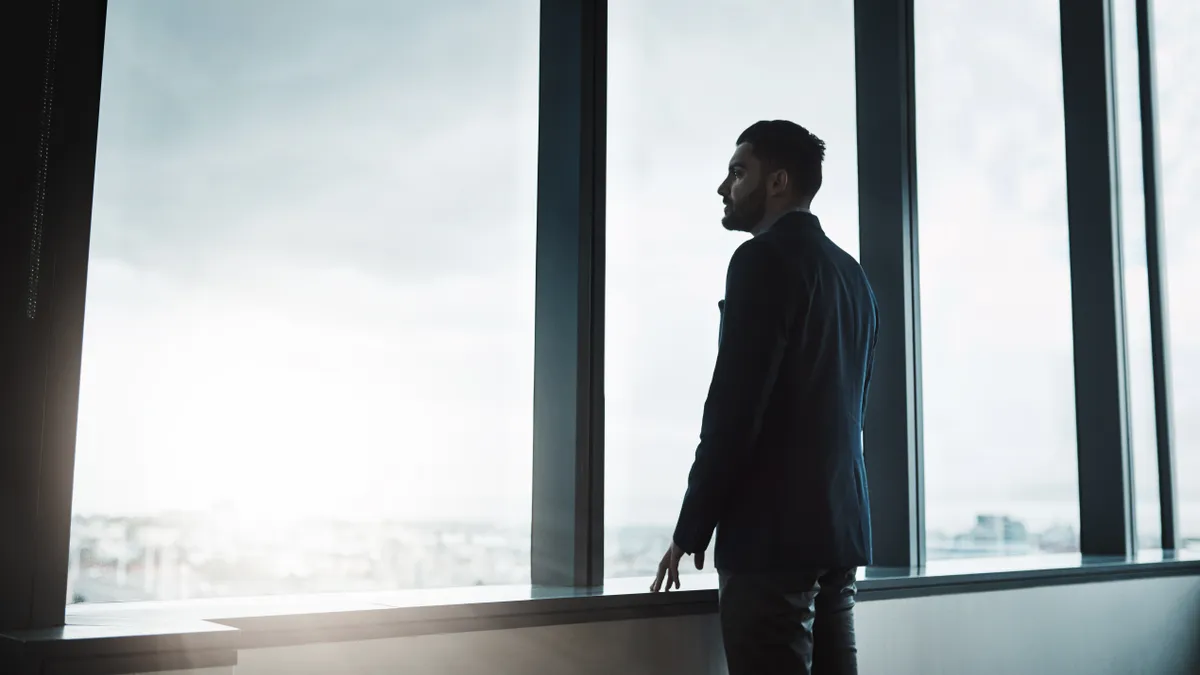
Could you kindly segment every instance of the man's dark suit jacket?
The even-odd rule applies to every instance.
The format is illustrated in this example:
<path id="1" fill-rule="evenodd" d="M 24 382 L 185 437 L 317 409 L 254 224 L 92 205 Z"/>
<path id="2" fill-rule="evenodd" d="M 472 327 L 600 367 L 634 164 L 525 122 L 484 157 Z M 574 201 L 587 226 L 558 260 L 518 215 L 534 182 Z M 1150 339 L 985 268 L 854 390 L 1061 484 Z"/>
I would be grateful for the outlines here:
<path id="1" fill-rule="evenodd" d="M 721 315 L 720 346 L 704 411 L 700 439 L 673 541 L 688 554 L 706 550 L 716 528 L 715 565 L 719 571 L 739 573 L 784 573 L 805 568 L 839 568 L 870 564 L 871 544 L 868 494 L 861 435 L 877 334 L 877 315 L 874 295 L 859 263 L 827 238 L 814 215 L 796 211 L 781 218 L 768 231 L 742 244 L 731 257 Z"/>

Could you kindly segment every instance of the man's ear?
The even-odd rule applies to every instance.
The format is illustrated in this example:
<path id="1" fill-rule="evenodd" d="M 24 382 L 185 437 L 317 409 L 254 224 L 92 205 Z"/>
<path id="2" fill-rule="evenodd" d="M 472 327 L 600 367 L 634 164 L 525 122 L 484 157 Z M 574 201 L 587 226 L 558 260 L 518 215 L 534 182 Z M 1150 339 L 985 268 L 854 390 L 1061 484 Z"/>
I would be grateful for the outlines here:
<path id="1" fill-rule="evenodd" d="M 770 173 L 767 178 L 767 191 L 770 196 L 778 196 L 787 192 L 789 185 L 789 177 L 786 170 L 780 169 Z"/>

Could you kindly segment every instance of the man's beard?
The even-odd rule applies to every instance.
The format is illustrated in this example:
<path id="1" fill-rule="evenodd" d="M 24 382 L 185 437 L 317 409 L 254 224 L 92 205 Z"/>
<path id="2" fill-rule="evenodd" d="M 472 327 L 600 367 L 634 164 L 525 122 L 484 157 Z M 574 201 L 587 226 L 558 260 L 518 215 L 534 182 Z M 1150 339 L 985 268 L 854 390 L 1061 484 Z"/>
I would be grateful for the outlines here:
<path id="1" fill-rule="evenodd" d="M 764 186 L 759 186 L 748 195 L 734 204 L 729 213 L 722 218 L 722 224 L 728 231 L 750 232 L 764 219 L 766 208 L 766 198 Z"/>

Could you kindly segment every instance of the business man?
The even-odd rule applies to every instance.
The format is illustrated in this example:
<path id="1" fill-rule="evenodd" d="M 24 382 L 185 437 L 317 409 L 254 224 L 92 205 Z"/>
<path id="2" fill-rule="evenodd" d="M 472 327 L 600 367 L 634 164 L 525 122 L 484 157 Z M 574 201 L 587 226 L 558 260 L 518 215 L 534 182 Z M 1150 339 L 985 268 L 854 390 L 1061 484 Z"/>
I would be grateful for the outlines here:
<path id="1" fill-rule="evenodd" d="M 725 202 L 724 227 L 754 235 L 736 249 L 729 265 L 721 309 L 720 346 L 703 416 L 700 438 L 672 545 L 664 556 L 651 590 L 679 588 L 678 561 L 690 553 L 699 569 L 715 529 L 719 531 L 714 557 L 720 580 L 720 615 L 730 675 L 852 674 L 857 672 L 853 617 L 857 566 L 870 564 L 871 538 L 862 432 L 877 332 L 875 297 L 859 264 L 826 236 L 809 205 L 821 186 L 825 143 L 799 125 L 779 120 L 758 122 L 741 134 L 718 192 Z"/>

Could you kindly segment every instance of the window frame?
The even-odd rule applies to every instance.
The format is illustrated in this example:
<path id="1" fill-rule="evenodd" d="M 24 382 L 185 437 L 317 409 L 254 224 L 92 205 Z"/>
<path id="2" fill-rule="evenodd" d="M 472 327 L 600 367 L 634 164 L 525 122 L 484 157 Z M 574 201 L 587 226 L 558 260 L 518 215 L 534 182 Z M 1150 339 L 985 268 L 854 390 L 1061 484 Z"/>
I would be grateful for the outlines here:
<path id="1" fill-rule="evenodd" d="M 0 629 L 62 626 L 65 613 L 81 352 L 99 107 L 106 1 L 69 2 L 51 0 L 3 10 L 7 64 L 17 64 L 8 91 L 17 124 L 6 129 L 16 150 L 0 159 L 18 187 L 15 208 L 6 210 L 0 228 L 3 239 L 3 321 L 0 325 L 0 344 L 14 346 L 0 354 L 5 371 L 0 409 L 0 426 L 6 434 L 0 456 L 0 474 L 9 480 L 0 493 L 0 539 L 8 543 L 0 554 Z"/>
<path id="2" fill-rule="evenodd" d="M 1162 253 L 1163 229 L 1161 214 L 1162 195 L 1159 174 L 1161 170 L 1159 154 L 1153 0 L 1135 0 L 1139 83 L 1139 92 L 1145 239 L 1148 277 L 1151 355 L 1152 361 L 1161 527 L 1161 549 L 1176 550 L 1180 545 L 1180 532 L 1177 525 L 1178 497 L 1175 475 L 1172 386 L 1169 335 L 1166 260 Z"/>
<path id="3" fill-rule="evenodd" d="M 533 491 L 531 580 L 534 585 L 591 587 L 604 583 L 604 300 L 606 120 L 606 60 L 607 0 L 541 1 L 536 281 L 535 302 Z"/>
<path id="4" fill-rule="evenodd" d="M 40 12 L 4 10 L 6 60 L 18 73 L 8 86 L 18 122 L 8 128 L 16 150 L 0 158 L 22 192 L 0 222 L 3 314 L 0 361 L 6 369 L 0 421 L 7 434 L 0 469 L 13 488 L 0 491 L 0 540 L 15 543 L 0 550 L 0 633 L 64 629 L 75 437 L 106 0 L 49 0 Z M 532 592 L 554 595 L 574 588 L 584 606 L 604 607 L 604 319 L 607 0 L 541 0 L 533 442 Z M 878 566 L 921 572 L 925 568 L 921 414 L 920 317 L 912 0 L 854 0 L 861 259 L 879 295 L 882 327 L 866 439 Z M 1135 560 L 1124 334 L 1114 107 L 1110 4 L 1060 1 L 1061 14 L 1079 461 L 1082 555 L 1116 556 L 1144 574 L 1197 574 L 1196 563 L 1167 557 L 1152 564 Z M 1161 252 L 1151 2 L 1137 0 L 1146 212 L 1164 549 L 1178 544 L 1171 439 L 1170 379 Z M 43 190 L 40 275 L 36 276 L 37 313 L 28 319 L 29 249 L 39 190 Z M 1005 587 L 1071 582 L 1079 573 L 1066 568 L 1004 573 Z M 635 605 L 650 607 L 683 605 L 669 613 L 712 611 L 712 598 L 680 593 L 670 599 L 641 593 Z M 932 594 L 963 586 L 961 577 L 947 576 L 944 586 L 929 576 L 910 593 Z M 45 172 L 37 174 L 39 131 L 47 123 Z M 1111 425 L 1081 424 L 1095 415 L 1109 416 Z M 1078 379 L 1081 371 L 1098 373 L 1094 380 Z M 49 63 L 53 87 L 43 87 Z"/>
<path id="5" fill-rule="evenodd" d="M 1060 2 L 1070 264 L 1080 515 L 1080 549 L 1084 554 L 1129 555 L 1136 550 L 1133 486 L 1124 293 L 1123 252 L 1121 247 L 1115 68 L 1110 0 L 1092 3 Z"/>
<path id="6" fill-rule="evenodd" d="M 874 561 L 882 567 L 924 567 L 926 559 L 921 380 L 921 351 L 918 237 L 918 194 L 913 0 L 855 0 L 855 43 L 858 141 L 860 262 L 875 291 L 879 315 L 879 333 L 869 401 L 870 412 L 864 430 L 864 449 L 867 459 Z"/>

